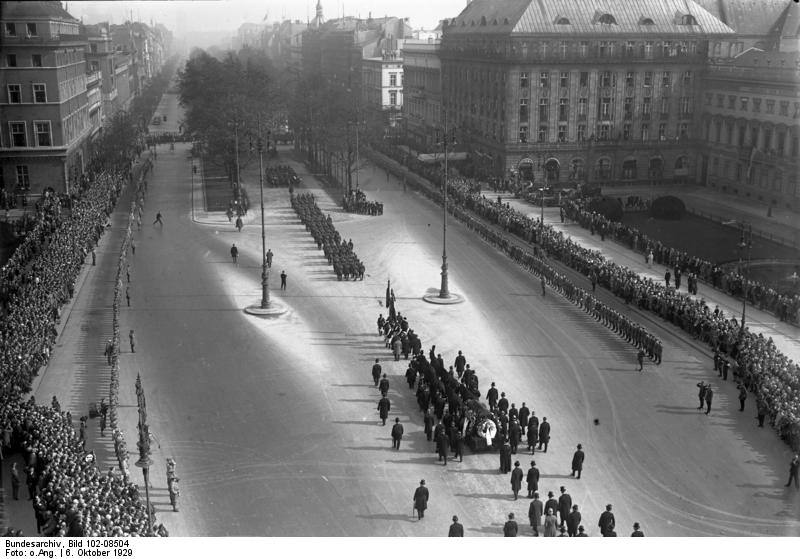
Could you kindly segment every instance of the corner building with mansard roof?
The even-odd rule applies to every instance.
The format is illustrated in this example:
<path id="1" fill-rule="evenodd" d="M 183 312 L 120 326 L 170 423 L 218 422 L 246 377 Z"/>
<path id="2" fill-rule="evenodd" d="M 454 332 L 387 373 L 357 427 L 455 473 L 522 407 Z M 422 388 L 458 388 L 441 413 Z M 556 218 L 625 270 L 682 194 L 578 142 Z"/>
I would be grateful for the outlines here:
<path id="1" fill-rule="evenodd" d="M 449 125 L 456 127 L 455 137 L 470 154 L 479 174 L 563 187 L 585 182 L 593 185 L 682 183 L 699 179 L 697 152 L 701 142 L 696 124 L 702 87 L 700 82 L 708 60 L 709 44 L 734 37 L 734 31 L 691 0 L 597 0 L 589 4 L 572 0 L 473 0 L 458 16 L 446 22 L 441 47 L 443 95 Z"/>

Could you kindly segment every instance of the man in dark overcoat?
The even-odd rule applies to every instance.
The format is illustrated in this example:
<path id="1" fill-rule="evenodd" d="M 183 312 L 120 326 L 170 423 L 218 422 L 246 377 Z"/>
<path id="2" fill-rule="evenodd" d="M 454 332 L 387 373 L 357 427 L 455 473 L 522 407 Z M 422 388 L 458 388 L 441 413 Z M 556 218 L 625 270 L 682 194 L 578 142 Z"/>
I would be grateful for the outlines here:
<path id="1" fill-rule="evenodd" d="M 575 477 L 577 471 L 577 479 L 580 479 L 582 470 L 583 462 L 584 464 L 585 455 L 582 449 L 582 445 L 578 444 L 572 460 L 572 471 L 571 476 Z"/>
<path id="2" fill-rule="evenodd" d="M 424 479 L 420 481 L 420 486 L 416 488 L 413 498 L 414 508 L 417 512 L 419 521 L 424 517 L 424 512 L 427 507 L 427 503 L 429 499 L 429 491 L 425 485 L 425 481 Z"/>
<path id="3" fill-rule="evenodd" d="M 432 440 L 433 431 L 433 427 L 435 422 L 433 414 L 431 412 L 430 408 L 426 408 L 423 420 L 424 426 L 424 431 L 426 435 L 427 440 L 430 441 Z"/>
<path id="4" fill-rule="evenodd" d="M 388 392 L 390 383 L 387 377 L 386 373 L 384 373 L 379 383 L 379 389 L 382 395 L 382 396 L 386 396 Z"/>
<path id="5" fill-rule="evenodd" d="M 523 402 L 519 410 L 518 419 L 521 427 L 527 428 L 528 420 L 530 416 L 530 411 L 525 402 Z"/>
<path id="6" fill-rule="evenodd" d="M 497 406 L 499 395 L 494 382 L 492 382 L 490 388 L 487 393 L 487 402 L 488 400 L 490 410 L 494 411 Z"/>
<path id="7" fill-rule="evenodd" d="M 396 418 L 395 423 L 392 428 L 391 434 L 393 442 L 393 449 L 399 450 L 401 441 L 404 431 L 403 425 L 399 423 L 399 418 Z"/>
<path id="8" fill-rule="evenodd" d="M 372 376 L 374 381 L 374 385 L 377 387 L 380 380 L 382 368 L 377 357 L 375 363 L 372 367 Z"/>
<path id="9" fill-rule="evenodd" d="M 521 439 L 521 428 L 519 422 L 515 419 L 510 422 L 508 431 L 509 433 L 510 444 L 512 449 L 512 453 L 516 454 L 519 442 Z"/>
<path id="10" fill-rule="evenodd" d="M 582 517 L 578 509 L 578 505 L 573 505 L 572 510 L 567 517 L 567 531 L 569 537 L 573 537 L 577 536 L 578 530 Z"/>
<path id="11" fill-rule="evenodd" d="M 507 439 L 506 439 L 503 444 L 500 451 L 500 465 L 501 473 L 509 473 L 511 470 L 511 447 Z"/>
<path id="12" fill-rule="evenodd" d="M 541 451 L 543 444 L 544 446 L 543 450 L 546 454 L 550 438 L 550 425 L 547 421 L 547 417 L 543 417 L 541 425 L 539 427 L 539 443 L 538 447 Z"/>
<path id="13" fill-rule="evenodd" d="M 528 498 L 531 498 L 538 489 L 538 485 L 540 474 L 535 461 L 531 461 L 531 466 L 528 471 L 526 478 L 528 494 Z"/>
<path id="14" fill-rule="evenodd" d="M 704 407 L 706 386 L 704 381 L 700 381 L 697 385 L 699 389 L 698 395 L 700 404 L 697 409 L 700 410 Z"/>
<path id="15" fill-rule="evenodd" d="M 529 508 L 529 520 L 535 536 L 539 536 L 539 527 L 541 524 L 541 518 L 543 514 L 543 504 L 539 497 L 538 492 L 534 492 L 534 498 Z"/>
<path id="16" fill-rule="evenodd" d="M 438 458 L 441 462 L 443 460 L 445 466 L 447 463 L 447 458 L 449 451 L 449 439 L 445 430 L 442 428 L 439 433 L 437 440 Z"/>
<path id="17" fill-rule="evenodd" d="M 523 471 L 521 470 L 519 461 L 515 461 L 514 468 L 511 473 L 511 477 L 510 479 L 512 491 L 514 496 L 514 500 L 518 500 L 518 494 L 521 488 L 523 477 Z"/>
<path id="18" fill-rule="evenodd" d="M 458 522 L 458 517 L 454 515 L 452 519 L 453 521 L 449 529 L 448 537 L 464 537 L 464 532 L 463 525 Z"/>
<path id="19" fill-rule="evenodd" d="M 385 425 L 391 407 L 389 399 L 385 396 L 383 396 L 378 403 L 377 409 L 379 412 L 380 419 L 382 420 L 382 425 Z"/>
<path id="20" fill-rule="evenodd" d="M 514 519 L 515 517 L 514 513 L 509 513 L 508 520 L 505 524 L 503 529 L 504 537 L 516 537 L 518 532 L 518 525 Z"/>
<path id="21" fill-rule="evenodd" d="M 599 529 L 600 527 L 601 535 L 604 537 L 613 537 L 615 525 L 615 520 L 614 516 L 612 512 L 612 505 L 608 504 L 605 511 L 601 515 L 598 524 Z"/>
<path id="22" fill-rule="evenodd" d="M 572 500 L 570 495 L 566 492 L 566 488 L 561 485 L 560 490 L 561 494 L 558 501 L 558 509 L 560 520 L 560 525 L 561 527 L 565 526 L 568 516 L 572 508 Z"/>

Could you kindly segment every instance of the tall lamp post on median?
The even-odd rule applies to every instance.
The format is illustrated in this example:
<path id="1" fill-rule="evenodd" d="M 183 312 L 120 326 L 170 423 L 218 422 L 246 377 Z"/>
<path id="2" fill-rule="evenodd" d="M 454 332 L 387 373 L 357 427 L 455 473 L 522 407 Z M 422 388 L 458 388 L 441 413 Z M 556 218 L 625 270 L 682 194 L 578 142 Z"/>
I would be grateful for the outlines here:
<path id="1" fill-rule="evenodd" d="M 259 180 L 261 219 L 262 261 L 261 288 L 262 295 L 260 305 L 251 305 L 243 309 L 249 314 L 260 316 L 274 316 L 282 314 L 286 312 L 286 307 L 276 302 L 270 301 L 269 288 L 269 269 L 267 261 L 267 250 L 265 240 L 265 218 L 263 176 L 263 152 L 264 148 L 263 141 L 260 135 L 257 139 L 257 146 L 259 157 Z M 267 134 L 267 149 L 269 149 L 269 131 Z M 259 134 L 260 132 L 260 121 L 259 123 Z"/>
<path id="2" fill-rule="evenodd" d="M 457 294 L 451 293 L 449 289 L 449 280 L 446 248 L 447 240 L 447 215 L 448 193 L 448 139 L 450 139 L 450 145 L 454 144 L 454 138 L 449 138 L 449 134 L 453 131 L 448 131 L 447 124 L 447 114 L 445 109 L 442 109 L 443 117 L 443 142 L 442 140 L 444 165 L 443 174 L 443 224 L 442 237 L 443 241 L 441 275 L 441 284 L 438 294 L 427 294 L 422 298 L 427 302 L 437 304 L 451 304 L 463 302 L 463 297 Z"/>
<path id="3" fill-rule="evenodd" d="M 739 253 L 739 266 L 740 272 L 743 276 L 743 294 L 741 324 L 741 331 L 745 330 L 746 311 L 748 280 L 752 242 L 752 226 L 748 223 L 740 223 L 741 233 L 740 242 L 738 243 Z M 743 267 L 743 258 L 746 252 L 746 263 Z"/>

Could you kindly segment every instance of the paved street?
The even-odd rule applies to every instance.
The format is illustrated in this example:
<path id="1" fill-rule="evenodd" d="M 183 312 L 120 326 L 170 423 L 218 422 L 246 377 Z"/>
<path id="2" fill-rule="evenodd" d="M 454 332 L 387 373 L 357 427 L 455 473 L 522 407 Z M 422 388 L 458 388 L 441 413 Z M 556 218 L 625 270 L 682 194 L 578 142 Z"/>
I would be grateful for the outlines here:
<path id="1" fill-rule="evenodd" d="M 201 185 L 192 183 L 188 144 L 177 144 L 174 153 L 160 147 L 132 269 L 132 306 L 122 311 L 123 333 L 133 327 L 138 337 L 136 354 L 123 353 L 121 404 L 129 407 L 122 418 L 130 450 L 135 453 L 135 375 L 140 372 L 147 396 L 150 425 L 160 447 L 155 456 L 154 502 L 172 535 L 255 536 L 445 536 L 452 515 L 457 513 L 468 535 L 500 536 L 507 512 L 515 512 L 526 536 L 527 499 L 512 501 L 508 475 L 499 474 L 496 454 L 466 455 L 463 462 L 439 465 L 424 435 L 415 397 L 404 382 L 405 362 L 395 363 L 375 331 L 387 279 L 391 279 L 401 310 L 428 350 L 433 343 L 449 365 L 460 348 L 479 377 L 484 395 L 492 380 L 518 406 L 523 402 L 553 425 L 550 449 L 533 457 L 542 473 L 540 494 L 564 485 L 582 510 L 588 534 L 598 536 L 597 519 L 607 503 L 613 503 L 620 535 L 638 520 L 648 536 L 800 535 L 800 493 L 784 488 L 790 452 L 770 429 L 757 429 L 753 402 L 740 414 L 733 385 L 718 387 L 710 417 L 696 411 L 696 383 L 712 376 L 710 358 L 655 323 L 652 327 L 665 341 L 663 365 L 636 372 L 635 349 L 551 291 L 542 299 L 537 281 L 453 220 L 447 227 L 451 290 L 466 297 L 462 305 L 442 307 L 422 302 L 421 295 L 438 288 L 441 259 L 441 210 L 369 165 L 359 180 L 368 197 L 385 203 L 383 217 L 344 214 L 301 164 L 291 162 L 303 179 L 300 191 L 311 190 L 368 269 L 364 282 L 339 281 L 290 207 L 287 189 L 265 189 L 267 244 L 275 254 L 271 276 L 272 295 L 290 310 L 281 318 L 265 320 L 244 314 L 241 308 L 260 300 L 261 238 L 257 210 L 257 164 L 242 171 L 254 205 L 241 234 L 220 214 L 203 212 Z M 369 367 L 379 357 L 390 379 L 391 418 L 399 417 L 407 430 L 400 451 L 391 450 L 390 426 L 381 427 Z M 181 513 L 167 512 L 163 463 L 166 456 L 176 457 L 181 485 Z M 432 495 L 424 521 L 411 520 L 411 495 L 423 477 Z M 578 442 L 587 450 L 583 479 L 570 479 L 570 459 Z M 53 391 L 95 390 L 92 384 L 44 388 L 35 397 L 48 402 Z M 102 370 L 102 339 L 78 339 L 74 342 L 98 348 L 95 370 Z M 240 248 L 239 267 L 232 265 L 228 250 L 233 242 Z M 84 397 L 65 400 L 74 413 L 84 406 Z M 277 291 L 280 270 L 288 274 L 288 290 Z M 157 210 L 164 215 L 164 228 L 150 226 Z M 532 457 L 521 452 L 515 456 L 526 470 Z M 92 300 L 92 292 L 79 291 L 78 301 Z M 168 119 L 177 122 L 173 97 Z M 105 294 L 96 307 L 111 306 Z M 282 147 L 281 163 L 291 154 Z"/>

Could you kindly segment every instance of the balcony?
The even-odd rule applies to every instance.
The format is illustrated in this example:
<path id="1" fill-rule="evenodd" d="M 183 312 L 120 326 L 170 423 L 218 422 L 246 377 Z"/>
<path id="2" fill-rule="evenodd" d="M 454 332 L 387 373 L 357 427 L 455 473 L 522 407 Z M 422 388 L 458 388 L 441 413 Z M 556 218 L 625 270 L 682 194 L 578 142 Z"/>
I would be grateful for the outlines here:
<path id="1" fill-rule="evenodd" d="M 102 76 L 100 70 L 93 72 L 86 72 L 86 80 L 87 88 L 91 88 L 94 87 L 100 83 Z"/>
<path id="2" fill-rule="evenodd" d="M 112 102 L 117 98 L 118 94 L 118 92 L 116 88 L 113 89 L 113 90 L 107 93 L 103 93 L 102 98 L 104 102 Z"/>
<path id="3" fill-rule="evenodd" d="M 3 42 L 8 45 L 42 45 L 57 44 L 67 42 L 73 42 L 88 43 L 88 35 L 84 34 L 66 35 L 40 35 L 32 36 L 23 34 L 12 36 L 5 34 L 3 36 Z"/>

